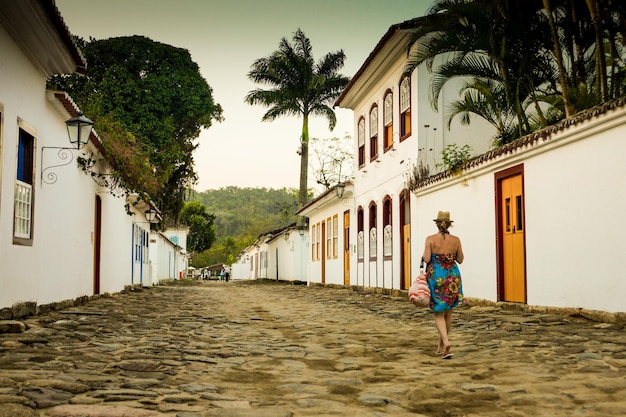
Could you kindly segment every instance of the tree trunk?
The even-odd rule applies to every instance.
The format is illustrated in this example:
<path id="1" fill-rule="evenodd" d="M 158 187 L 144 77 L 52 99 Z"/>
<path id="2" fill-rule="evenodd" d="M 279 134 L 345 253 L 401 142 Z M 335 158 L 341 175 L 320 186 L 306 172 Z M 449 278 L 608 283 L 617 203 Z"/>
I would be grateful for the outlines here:
<path id="1" fill-rule="evenodd" d="M 303 119 L 301 141 L 300 151 L 301 150 L 300 180 L 299 189 L 299 204 L 301 208 L 308 203 L 308 186 L 307 188 L 308 181 L 308 151 L 309 139 L 308 118 L 308 114 L 304 114 Z"/>
<path id="2" fill-rule="evenodd" d="M 602 34 L 602 26 L 597 0 L 586 0 L 587 5 L 589 10 L 594 28 L 596 48 L 596 77 L 598 84 L 598 91 L 603 102 L 608 100 L 607 86 L 606 63 L 605 52 Z"/>
<path id="3" fill-rule="evenodd" d="M 544 9 L 546 10 L 553 41 L 554 52 L 557 63 L 559 81 L 564 107 L 566 117 L 569 117 L 575 112 L 569 100 L 568 86 L 566 80 L 562 54 L 558 37 L 557 29 L 554 20 L 550 0 L 543 0 Z"/>

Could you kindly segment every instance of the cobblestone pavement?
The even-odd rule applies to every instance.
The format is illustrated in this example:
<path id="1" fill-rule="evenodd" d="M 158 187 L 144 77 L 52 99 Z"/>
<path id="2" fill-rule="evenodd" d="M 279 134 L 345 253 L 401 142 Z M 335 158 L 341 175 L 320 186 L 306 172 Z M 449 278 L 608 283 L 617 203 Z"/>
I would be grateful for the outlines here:
<path id="1" fill-rule="evenodd" d="M 622 325 L 596 322 L 574 317 L 505 310 L 495 306 L 457 308 L 451 338 L 455 357 L 446 361 L 435 354 L 437 338 L 431 313 L 414 307 L 403 298 L 359 292 L 343 288 L 311 287 L 263 281 L 172 284 L 103 297 L 82 305 L 20 320 L 27 327 L 22 333 L 0 333 L 0 417 L 176 417 L 403 416 L 491 416 L 495 417 L 542 416 L 626 416 L 626 334 Z"/>

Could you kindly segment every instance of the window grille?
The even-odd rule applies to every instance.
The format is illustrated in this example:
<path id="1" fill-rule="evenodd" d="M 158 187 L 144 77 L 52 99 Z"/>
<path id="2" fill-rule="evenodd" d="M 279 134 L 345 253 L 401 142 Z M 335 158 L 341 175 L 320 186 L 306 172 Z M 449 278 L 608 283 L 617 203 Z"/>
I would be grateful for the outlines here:
<path id="1" fill-rule="evenodd" d="M 15 189 L 14 226 L 14 237 L 30 239 L 31 237 L 31 229 L 32 221 L 31 217 L 32 209 L 32 185 L 17 180 Z"/>

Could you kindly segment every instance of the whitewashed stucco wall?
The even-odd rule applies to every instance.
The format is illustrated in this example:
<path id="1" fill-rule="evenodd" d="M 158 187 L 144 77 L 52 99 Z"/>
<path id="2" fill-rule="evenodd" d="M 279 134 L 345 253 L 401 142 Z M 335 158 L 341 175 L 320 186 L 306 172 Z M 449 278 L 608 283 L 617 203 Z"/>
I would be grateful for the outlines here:
<path id="1" fill-rule="evenodd" d="M 267 242 L 268 260 L 267 278 L 290 281 L 306 281 L 306 265 L 308 252 L 306 251 L 307 236 L 300 236 L 297 230 L 291 229 Z"/>
<path id="2" fill-rule="evenodd" d="M 132 251 L 132 219 L 126 212 L 124 199 L 113 195 L 106 191 L 101 189 L 99 193 L 102 200 L 102 222 L 101 245 L 101 281 L 100 288 L 101 292 L 117 292 L 131 284 L 131 271 L 133 258 Z"/>
<path id="3" fill-rule="evenodd" d="M 42 165 L 41 150 L 43 146 L 69 146 L 65 121 L 46 97 L 45 76 L 38 72 L 0 25 L 0 41 L 2 52 L 0 59 L 0 107 L 2 111 L 1 136 L 2 140 L 0 198 L 0 263 L 2 270 L 0 277 L 0 307 L 7 307 L 18 301 L 34 301 L 38 303 L 47 303 L 76 297 L 92 293 L 93 250 L 91 243 L 91 232 L 93 228 L 94 200 L 83 196 L 94 196 L 95 184 L 78 169 L 75 162 L 55 170 L 59 177 L 56 184 L 41 184 L 40 177 Z M 13 245 L 13 215 L 14 191 L 16 172 L 18 132 L 20 126 L 35 137 L 33 186 L 34 196 L 33 235 L 32 246 Z M 54 164 L 58 160 L 56 151 L 46 150 L 44 165 Z"/>
<path id="4" fill-rule="evenodd" d="M 131 282 L 132 248 L 131 244 L 132 220 L 126 213 L 124 200 L 110 195 L 77 167 L 76 158 L 84 151 L 64 150 L 59 157 L 59 150 L 49 147 L 70 147 L 65 121 L 69 116 L 61 104 L 45 89 L 46 78 L 21 51 L 0 25 L 0 42 L 2 49 L 0 56 L 0 135 L 1 141 L 0 170 L 0 263 L 2 270 L 0 277 L 0 308 L 9 307 L 17 302 L 34 301 L 40 305 L 94 294 L 94 242 L 96 195 L 102 198 L 102 224 L 100 282 L 100 292 L 118 292 Z M 13 244 L 14 189 L 15 185 L 19 126 L 35 138 L 34 153 L 32 246 Z M 95 152 L 92 143 L 85 148 Z M 68 161 L 68 165 L 50 168 Z"/>
<path id="5" fill-rule="evenodd" d="M 322 264 L 324 264 L 324 283 L 344 285 L 343 255 L 344 242 L 343 235 L 343 215 L 344 211 L 349 210 L 353 213 L 352 204 L 354 198 L 347 196 L 340 200 L 336 196 L 333 191 L 320 198 L 317 204 L 314 205 L 310 211 L 306 211 L 305 214 L 309 219 L 308 240 L 304 258 L 307 263 L 308 282 L 322 283 Z M 331 248 L 331 256 L 327 258 L 326 251 L 326 240 L 322 243 L 322 235 L 320 229 L 323 223 L 324 225 L 327 238 L 330 231 L 325 227 L 327 219 L 331 219 L 331 225 L 333 217 L 337 215 L 337 257 L 334 256 Z M 319 250 L 312 247 L 316 242 L 316 238 L 311 235 L 314 225 L 316 232 L 319 237 Z M 350 280 L 356 282 L 356 277 L 351 266 L 351 273 Z M 354 239 L 356 239 L 356 232 L 351 228 L 350 232 L 354 235 Z M 313 259 L 312 257 L 314 252 L 320 254 Z M 322 256 L 324 259 L 322 263 Z"/>
<path id="6" fill-rule="evenodd" d="M 163 281 L 179 278 L 179 268 L 177 267 L 181 262 L 178 258 L 183 256 L 179 247 L 169 240 L 163 233 L 151 230 L 150 234 L 149 255 L 151 267 L 151 276 L 148 285 L 156 285 Z"/>
<path id="7" fill-rule="evenodd" d="M 465 294 L 470 297 L 493 300 L 497 297 L 495 280 L 496 274 L 496 266 L 494 186 L 493 174 L 488 174 L 465 181 L 460 178 L 453 178 L 442 184 L 416 193 L 417 201 L 411 206 L 412 212 L 412 268 L 413 278 L 417 275 L 426 237 L 437 232 L 433 219 L 437 216 L 438 211 L 449 211 L 454 222 L 450 232 L 461 238 L 465 260 L 460 266 Z"/>
<path id="8" fill-rule="evenodd" d="M 626 251 L 626 245 L 616 228 L 626 201 L 626 167 L 622 161 L 626 150 L 626 108 L 621 107 L 556 133 L 547 141 L 540 140 L 532 145 L 498 157 L 464 172 L 463 176 L 441 181 L 418 191 L 416 213 L 418 228 L 416 236 L 422 247 L 412 255 L 419 259 L 425 237 L 435 232 L 432 221 L 438 210 L 450 211 L 455 224 L 451 232 L 461 237 L 466 260 L 460 267 L 466 296 L 498 301 L 497 292 L 494 174 L 508 168 L 523 164 L 524 182 L 527 305 L 581 308 L 611 312 L 626 312 L 626 282 L 620 261 Z"/>
<path id="9" fill-rule="evenodd" d="M 626 149 L 626 107 L 579 124 L 556 135 L 552 142 L 556 146 L 548 153 L 539 153 L 525 161 L 524 166 L 527 229 L 526 234 L 528 289 L 528 304 L 577 307 L 613 312 L 626 312 L 626 286 L 625 273 L 620 261 L 626 252 L 626 243 L 621 237 L 618 226 L 626 203 L 626 167 L 624 160 Z M 552 143 L 546 143 L 543 147 L 552 148 Z"/>

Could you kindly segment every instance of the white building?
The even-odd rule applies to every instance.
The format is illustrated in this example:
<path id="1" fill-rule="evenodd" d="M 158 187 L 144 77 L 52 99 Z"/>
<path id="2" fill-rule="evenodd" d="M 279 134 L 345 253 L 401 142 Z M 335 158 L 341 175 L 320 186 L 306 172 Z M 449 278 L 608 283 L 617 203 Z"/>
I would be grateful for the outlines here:
<path id="1" fill-rule="evenodd" d="M 406 186 L 407 177 L 420 162 L 434 173 L 440 170 L 441 150 L 449 144 L 470 145 L 476 154 L 487 150 L 493 130 L 485 123 L 476 122 L 459 134 L 459 125 L 453 121 L 450 131 L 446 127 L 443 115 L 434 111 L 428 99 L 429 74 L 422 68 L 405 75 L 406 47 L 410 33 L 420 19 L 413 19 L 390 27 L 336 101 L 336 106 L 354 110 L 354 154 L 356 171 L 354 181 L 345 190 L 340 199 L 332 189 L 300 210 L 299 214 L 309 217 L 311 244 L 312 248 L 309 279 L 313 282 L 328 282 L 394 289 L 408 289 L 416 273 L 423 248 L 422 243 L 413 241 L 417 225 L 413 217 L 418 202 Z M 439 100 L 449 100 L 458 90 L 457 85 L 446 85 Z M 475 137 L 484 137 L 484 141 L 476 141 Z"/>
<path id="2" fill-rule="evenodd" d="M 177 239 L 171 240 L 174 235 L 166 232 L 150 231 L 150 238 L 149 251 L 151 266 L 151 273 L 149 285 L 158 285 L 164 281 L 180 279 L 187 276 L 188 260 L 186 249 L 176 243 Z M 186 242 L 186 235 L 182 242 Z"/>
<path id="3" fill-rule="evenodd" d="M 453 123 L 450 131 L 444 128 L 444 117 L 433 111 L 428 101 L 429 74 L 420 67 L 408 76 L 404 74 L 408 33 L 417 20 L 410 20 L 390 27 L 338 99 L 335 105 L 354 110 L 354 156 L 357 169 L 353 184 L 326 192 L 301 209 L 298 214 L 309 217 L 310 252 L 308 282 L 329 283 L 406 290 L 418 272 L 425 237 L 436 231 L 433 220 L 439 210 L 450 211 L 455 222 L 453 232 L 462 238 L 466 261 L 461 266 L 466 296 L 496 302 L 502 301 L 539 306 L 618 312 L 626 311 L 624 274 L 618 259 L 626 248 L 615 227 L 622 206 L 626 203 L 625 170 L 622 158 L 626 148 L 626 99 L 617 100 L 582 113 L 557 125 L 529 135 L 499 149 L 488 150 L 494 130 L 474 119 L 469 127 Z M 415 163 L 429 164 L 432 174 L 437 173 L 441 149 L 452 143 L 472 146 L 475 158 L 459 176 L 441 172 L 410 193 L 406 181 Z M 458 88 L 448 85 L 440 97 L 439 109 L 457 97 Z"/>
<path id="4" fill-rule="evenodd" d="M 260 235 L 256 242 L 243 250 L 239 255 L 236 261 L 232 266 L 232 279 L 266 279 L 290 281 L 301 281 L 306 282 L 308 273 L 307 262 L 309 252 L 308 247 L 308 232 L 303 228 L 298 228 L 295 224 L 272 231 Z"/>
<path id="5" fill-rule="evenodd" d="M 129 205 L 130 215 L 125 206 L 126 200 L 112 195 L 106 188 L 99 185 L 79 167 L 76 160 L 90 152 L 97 155 L 102 148 L 96 132 L 91 130 L 89 143 L 80 150 L 70 144 L 65 120 L 78 115 L 79 110 L 66 93 L 46 90 L 46 79 L 55 74 L 84 73 L 86 64 L 52 0 L 1 1 L 0 15 L 0 200 L 0 311 L 10 309 L 15 303 L 48 304 L 106 292 L 118 292 L 128 285 L 143 284 L 151 278 L 148 249 L 149 225 L 145 212 L 156 208 L 149 201 Z M 96 168 L 101 173 L 108 173 L 106 163 L 99 163 Z"/>

